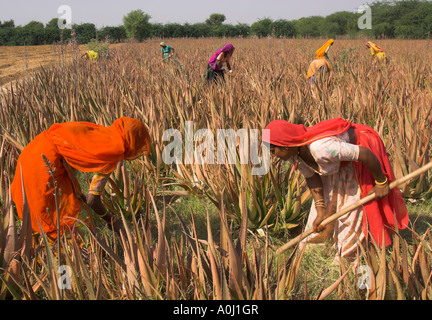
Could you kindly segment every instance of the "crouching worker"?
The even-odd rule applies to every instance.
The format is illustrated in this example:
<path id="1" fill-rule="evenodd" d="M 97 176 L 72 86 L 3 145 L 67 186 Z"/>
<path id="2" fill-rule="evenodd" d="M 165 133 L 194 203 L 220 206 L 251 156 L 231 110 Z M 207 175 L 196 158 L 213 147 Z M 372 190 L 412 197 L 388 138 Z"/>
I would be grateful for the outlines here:
<path id="1" fill-rule="evenodd" d="M 117 120 L 109 127 L 83 122 L 70 122 L 59 124 L 55 124 L 49 129 L 36 136 L 24 149 L 18 159 L 16 171 L 11 188 L 12 198 L 16 206 L 19 218 L 23 219 L 23 191 L 24 191 L 30 214 L 32 230 L 36 233 L 40 233 L 41 229 L 54 241 L 57 237 L 57 216 L 59 216 L 60 234 L 72 229 L 80 212 L 82 198 L 79 186 L 75 177 L 76 171 L 97 173 L 93 180 L 88 199 L 88 205 L 106 221 L 111 230 L 118 232 L 122 226 L 120 221 L 106 211 L 100 199 L 100 193 L 108 177 L 116 168 L 119 162 L 126 160 L 130 161 L 150 153 L 151 140 L 145 125 L 139 120 L 125 117 Z M 53 172 L 55 183 L 47 167 L 46 158 L 54 169 Z M 55 196 L 55 184 L 56 186 L 57 206 Z"/>
<path id="2" fill-rule="evenodd" d="M 267 127 L 269 134 L 263 137 L 263 141 L 270 145 L 271 152 L 280 159 L 293 163 L 306 180 L 313 197 L 313 201 L 307 223 L 307 229 L 313 228 L 316 233 L 308 236 L 301 245 L 323 243 L 328 240 L 333 241 L 337 249 L 337 254 L 343 257 L 356 253 L 360 248 L 359 244 L 369 238 L 381 246 L 384 242 L 385 248 L 391 244 L 391 235 L 396 229 L 403 230 L 409 226 L 409 214 L 399 189 L 390 190 L 389 185 L 395 178 L 384 144 L 377 132 L 365 125 L 352 123 L 346 120 L 339 118 L 321 122 L 311 127 L 289 123 L 283 120 L 272 121 Z M 325 227 L 320 225 L 325 219 L 364 198 L 373 191 L 377 198 L 354 210 Z"/>
<path id="3" fill-rule="evenodd" d="M 317 75 L 329 72 L 332 70 L 330 63 L 325 59 L 328 58 L 328 52 L 330 48 L 334 43 L 333 39 L 328 40 L 321 48 L 316 51 L 316 59 L 312 61 L 308 69 L 307 76 L 307 83 L 313 84 L 317 82 Z"/>
<path id="4" fill-rule="evenodd" d="M 387 57 L 383 49 L 375 44 L 369 41 L 366 43 L 366 47 L 370 49 L 371 54 L 374 60 L 374 62 L 384 63 L 388 63 L 389 62 Z"/>
<path id="5" fill-rule="evenodd" d="M 175 49 L 172 47 L 168 45 L 167 45 L 163 42 L 161 42 L 160 45 L 162 49 L 161 48 L 162 54 L 162 60 L 164 61 L 172 57 L 175 53 Z"/>
<path id="6" fill-rule="evenodd" d="M 227 43 L 224 47 L 216 51 L 210 59 L 207 68 L 206 79 L 208 84 L 217 83 L 221 81 L 224 82 L 226 77 L 224 76 L 225 70 L 223 66 L 225 64 L 229 72 L 232 73 L 232 69 L 230 64 L 235 48 L 231 43 Z"/>
<path id="7" fill-rule="evenodd" d="M 97 61 L 99 56 L 98 53 L 92 50 L 88 50 L 90 51 L 86 51 L 81 57 L 85 59 L 87 59 L 91 61 Z"/>

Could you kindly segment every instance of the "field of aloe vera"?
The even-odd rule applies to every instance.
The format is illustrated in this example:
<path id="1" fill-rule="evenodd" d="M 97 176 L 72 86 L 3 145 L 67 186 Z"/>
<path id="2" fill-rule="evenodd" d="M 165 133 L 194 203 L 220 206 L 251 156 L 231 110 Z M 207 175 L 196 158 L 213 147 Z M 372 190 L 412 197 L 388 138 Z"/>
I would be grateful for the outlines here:
<path id="1" fill-rule="evenodd" d="M 402 177 L 429 163 L 431 154 L 432 96 L 430 41 L 380 41 L 391 62 L 385 66 L 374 65 L 364 40 L 337 40 L 329 53 L 333 71 L 328 80 L 312 88 L 306 85 L 306 72 L 315 52 L 326 40 L 269 39 L 180 39 L 165 42 L 175 48 L 177 61 L 161 62 L 159 41 L 125 44 L 110 51 L 109 58 L 93 63 L 80 59 L 78 51 L 72 60 L 61 60 L 30 75 L 0 94 L 0 124 L 2 133 L 0 143 L 0 299 L 35 299 L 198 300 L 423 299 L 432 299 L 431 177 L 426 173 L 401 186 L 410 212 L 410 229 L 395 233 L 392 245 L 384 251 L 375 243 L 364 244 L 356 256 L 332 263 L 336 253 L 331 244 L 301 250 L 295 247 L 277 256 L 277 249 L 301 232 L 311 201 L 304 179 L 291 165 L 273 160 L 270 172 L 263 176 L 253 176 L 248 164 L 218 164 L 166 165 L 162 159 L 164 145 L 162 134 L 169 129 L 179 130 L 184 136 L 187 121 L 192 121 L 195 129 L 234 129 L 264 129 L 271 120 L 280 119 L 311 125 L 323 120 L 341 117 L 376 128 L 385 143 L 397 177 Z M 125 223 L 125 232 L 121 236 L 111 233 L 102 222 L 93 217 L 96 232 L 80 221 L 80 238 L 65 236 L 53 244 L 43 234 L 32 238 L 27 219 L 18 220 L 8 191 L 20 151 L 38 134 L 57 122 L 86 121 L 108 126 L 121 116 L 137 117 L 146 123 L 153 141 L 151 156 L 122 164 L 112 175 L 104 195 L 105 206 Z M 234 44 L 233 71 L 223 86 L 207 87 L 203 78 L 209 57 L 228 41 Z M 83 174 L 79 177 L 83 190 L 87 190 L 91 176 Z M 364 270 L 369 270 L 369 287 L 361 285 Z M 65 288 L 65 275 L 70 280 Z M 90 210 L 84 206 L 83 214 Z"/>

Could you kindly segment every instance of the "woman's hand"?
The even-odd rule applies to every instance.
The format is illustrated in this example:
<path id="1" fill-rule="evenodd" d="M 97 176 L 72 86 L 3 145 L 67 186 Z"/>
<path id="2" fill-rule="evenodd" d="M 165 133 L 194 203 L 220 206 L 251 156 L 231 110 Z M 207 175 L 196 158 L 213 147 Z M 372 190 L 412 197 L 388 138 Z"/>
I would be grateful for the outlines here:
<path id="1" fill-rule="evenodd" d="M 313 176 L 306 179 L 309 188 L 312 194 L 314 201 L 317 213 L 317 217 L 312 224 L 312 227 L 315 233 L 318 233 L 324 230 L 324 227 L 320 225 L 326 216 L 326 207 L 324 198 L 324 189 L 322 180 L 319 174 L 315 173 Z"/>
<path id="2" fill-rule="evenodd" d="M 373 193 L 375 193 L 377 199 L 382 199 L 388 196 L 390 192 L 390 188 L 388 183 L 386 183 L 382 185 L 375 185 L 374 188 L 367 194 L 369 195 Z"/>
<path id="3" fill-rule="evenodd" d="M 91 194 L 89 194 L 87 198 L 87 205 L 91 207 L 95 213 L 102 217 L 106 215 L 107 212 L 106 211 L 105 207 L 102 202 L 101 197 L 102 196 Z"/>
<path id="4" fill-rule="evenodd" d="M 115 217 L 111 215 L 111 222 L 109 222 L 107 221 L 108 228 L 112 231 L 113 231 L 120 235 L 120 232 L 124 230 L 122 222 Z"/>
<path id="5" fill-rule="evenodd" d="M 103 220 L 105 220 L 109 229 L 116 232 L 116 233 L 120 234 L 120 231 L 123 229 L 122 222 L 108 212 L 103 204 L 100 196 L 92 194 L 89 194 L 87 200 L 87 204 L 92 208 L 94 212 L 100 216 Z"/>
<path id="6" fill-rule="evenodd" d="M 316 208 L 317 212 L 317 216 L 312 225 L 312 226 L 314 233 L 319 233 L 324 230 L 325 227 L 320 224 L 325 220 L 326 210 L 326 209 L 322 207 L 318 207 Z"/>
<path id="7" fill-rule="evenodd" d="M 388 183 L 388 179 L 383 172 L 379 161 L 375 154 L 374 154 L 368 149 L 364 147 L 360 146 L 360 150 L 359 159 L 370 171 L 377 182 L 373 189 L 367 194 L 369 195 L 375 193 L 377 199 L 381 199 L 387 197 L 390 192 L 389 184 Z M 378 183 L 382 181 L 384 183 Z"/>

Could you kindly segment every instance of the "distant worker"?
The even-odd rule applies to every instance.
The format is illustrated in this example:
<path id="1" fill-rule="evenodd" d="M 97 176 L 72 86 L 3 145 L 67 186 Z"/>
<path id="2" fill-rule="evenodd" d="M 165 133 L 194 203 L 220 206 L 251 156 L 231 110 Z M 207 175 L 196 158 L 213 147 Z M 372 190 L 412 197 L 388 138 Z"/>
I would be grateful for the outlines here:
<path id="1" fill-rule="evenodd" d="M 220 78 L 223 82 L 225 80 L 224 75 L 225 70 L 222 64 L 225 64 L 229 71 L 229 73 L 232 73 L 232 69 L 230 63 L 233 54 L 235 50 L 235 48 L 231 43 L 227 43 L 223 48 L 216 51 L 210 59 L 207 70 L 206 77 L 208 83 L 217 82 Z"/>
<path id="2" fill-rule="evenodd" d="M 82 56 L 82 58 L 85 58 L 91 61 L 97 61 L 98 59 L 98 53 L 92 50 L 88 50 L 90 51 L 86 51 Z"/>
<path id="3" fill-rule="evenodd" d="M 388 62 L 388 59 L 383 49 L 370 41 L 366 43 L 366 45 L 369 49 L 370 48 L 371 53 L 374 59 L 374 61 L 379 62 Z"/>
<path id="4" fill-rule="evenodd" d="M 307 79 L 308 83 L 315 83 L 317 79 L 316 76 L 318 71 L 318 73 L 328 72 L 332 70 L 332 69 L 329 63 L 326 59 L 327 58 L 328 60 L 328 52 L 331 46 L 333 45 L 334 41 L 335 40 L 331 39 L 325 43 L 321 48 L 316 51 L 316 59 L 310 64 L 307 75 Z"/>
<path id="5" fill-rule="evenodd" d="M 163 42 L 161 42 L 160 45 L 162 48 L 162 59 L 165 60 L 170 58 L 174 55 L 175 51 L 176 50 L 172 47 L 168 45 L 167 45 Z"/>

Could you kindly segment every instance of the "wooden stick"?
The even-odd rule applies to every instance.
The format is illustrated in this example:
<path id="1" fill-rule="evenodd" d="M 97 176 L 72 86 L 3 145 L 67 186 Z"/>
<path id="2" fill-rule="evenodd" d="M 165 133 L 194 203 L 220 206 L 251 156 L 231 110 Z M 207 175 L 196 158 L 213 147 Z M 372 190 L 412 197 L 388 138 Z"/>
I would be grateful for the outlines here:
<path id="1" fill-rule="evenodd" d="M 341 217 L 346 214 L 367 203 L 376 198 L 375 192 L 345 208 L 339 212 L 329 217 L 322 222 L 320 226 L 325 226 Z M 390 190 L 400 185 L 405 183 L 414 178 L 426 172 L 432 168 L 432 161 L 430 163 L 415 171 L 411 173 L 406 176 L 395 181 L 390 184 Z M 276 252 L 277 256 L 278 255 L 284 252 L 288 249 L 295 245 L 305 238 L 314 233 L 312 228 L 307 230 L 298 236 L 279 248 Z"/>

